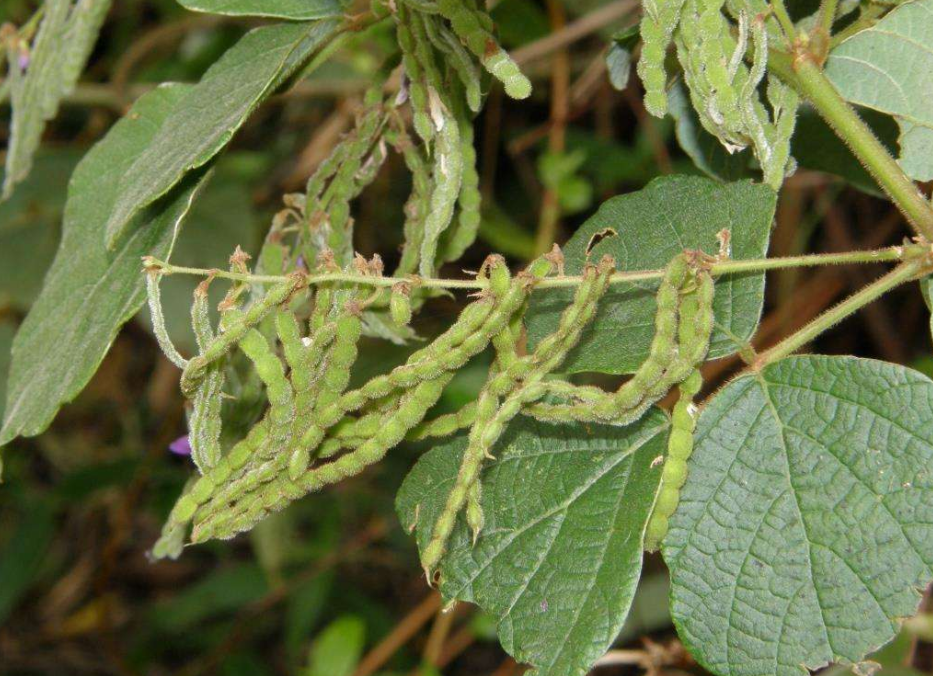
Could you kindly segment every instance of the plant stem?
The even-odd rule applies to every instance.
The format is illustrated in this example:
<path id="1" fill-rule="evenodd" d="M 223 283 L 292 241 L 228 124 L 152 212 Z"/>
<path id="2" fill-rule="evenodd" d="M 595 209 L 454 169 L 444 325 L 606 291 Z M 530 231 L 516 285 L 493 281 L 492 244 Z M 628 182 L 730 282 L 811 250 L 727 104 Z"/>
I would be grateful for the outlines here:
<path id="1" fill-rule="evenodd" d="M 819 12 L 819 24 L 827 37 L 832 34 L 832 28 L 838 9 L 839 0 L 822 0 Z"/>
<path id="2" fill-rule="evenodd" d="M 711 263 L 708 268 L 717 276 L 737 273 L 840 264 L 896 262 L 928 253 L 928 245 L 913 244 L 872 250 L 825 254 L 817 254 L 761 259 L 725 260 Z M 146 269 L 158 268 L 164 274 L 178 274 L 220 278 L 253 283 L 277 283 L 289 279 L 284 275 L 257 275 L 219 270 L 177 266 L 146 256 L 143 263 Z M 338 272 L 308 275 L 306 281 L 311 285 L 329 282 L 348 283 L 378 287 L 391 287 L 400 280 L 395 277 L 379 277 L 350 273 Z M 413 276 L 409 278 L 413 285 L 428 288 L 479 290 L 486 288 L 486 281 L 474 279 L 461 280 Z M 664 275 L 664 269 L 624 271 L 613 274 L 609 283 L 629 283 L 659 279 Z M 583 276 L 558 276 L 544 279 L 535 284 L 536 289 L 573 287 L 581 282 Z"/>
<path id="3" fill-rule="evenodd" d="M 752 370 L 759 371 L 765 366 L 789 355 L 804 346 L 820 334 L 892 289 L 913 278 L 930 264 L 925 258 L 917 258 L 903 263 L 871 284 L 861 289 L 842 302 L 818 316 L 808 324 L 765 352 L 759 354 L 752 365 Z"/>
<path id="4" fill-rule="evenodd" d="M 810 101 L 821 115 L 891 198 L 917 232 L 927 240 L 933 240 L 933 208 L 914 184 L 851 106 L 841 97 L 833 85 L 813 61 L 813 56 L 804 52 L 795 55 L 791 63 L 792 73 L 787 73 L 786 64 L 778 64 L 775 70 Z"/>
<path id="5" fill-rule="evenodd" d="M 796 29 L 783 0 L 774 0 L 771 4 L 775 17 L 781 26 L 787 38 L 789 43 L 793 43 L 796 38 Z"/>

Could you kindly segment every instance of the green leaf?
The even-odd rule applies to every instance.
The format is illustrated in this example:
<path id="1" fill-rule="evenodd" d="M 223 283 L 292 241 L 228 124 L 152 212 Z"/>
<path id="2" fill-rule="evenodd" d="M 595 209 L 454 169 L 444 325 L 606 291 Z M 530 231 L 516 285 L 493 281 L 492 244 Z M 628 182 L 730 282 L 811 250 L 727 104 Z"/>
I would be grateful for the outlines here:
<path id="1" fill-rule="evenodd" d="M 699 420 L 689 476 L 663 548 L 672 578 L 672 615 L 685 644 L 704 667 L 717 674 L 799 676 L 802 668 L 814 670 L 832 661 L 854 663 L 893 638 L 902 619 L 916 612 L 922 590 L 933 576 L 933 380 L 902 366 L 851 357 L 802 356 L 789 358 L 731 382 L 706 406 Z"/>
<path id="2" fill-rule="evenodd" d="M 620 31 L 613 35 L 611 43 L 606 56 L 606 63 L 610 82 L 616 90 L 621 91 L 627 87 L 630 77 L 632 62 L 632 53 L 640 39 L 639 26 L 636 24 Z"/>
<path id="3" fill-rule="evenodd" d="M 900 165 L 910 177 L 922 181 L 933 180 L 933 107 L 929 106 L 933 92 L 933 0 L 915 0 L 898 6 L 873 26 L 857 33 L 831 50 L 825 73 L 848 101 L 894 115 L 900 128 Z"/>
<path id="4" fill-rule="evenodd" d="M 224 147 L 260 102 L 290 75 L 318 48 L 333 35 L 338 22 L 329 20 L 320 22 L 275 24 L 252 30 L 222 56 L 205 74 L 199 83 L 190 90 L 173 110 L 143 153 L 128 167 L 119 182 L 118 197 L 105 225 L 107 248 L 113 248 L 133 216 L 170 190 L 191 170 L 202 166 Z"/>
<path id="5" fill-rule="evenodd" d="M 718 232 L 730 229 L 733 259 L 761 258 L 765 255 L 777 196 L 769 187 L 748 181 L 725 184 L 701 177 L 673 176 L 656 179 L 641 191 L 611 198 L 579 228 L 564 248 L 567 274 L 580 274 L 591 240 L 602 233 L 603 238 L 591 248 L 590 259 L 597 262 L 603 254 L 612 254 L 619 270 L 660 269 L 683 249 L 701 249 L 710 254 L 719 253 Z M 656 283 L 614 284 L 600 302 L 597 316 L 584 331 L 580 344 L 569 355 L 564 367 L 567 372 L 594 371 L 618 374 L 632 372 L 646 359 L 654 331 Z M 717 321 L 710 349 L 710 358 L 731 354 L 753 334 L 760 317 L 764 286 L 763 272 L 718 277 L 714 307 Z M 570 301 L 572 289 L 551 289 L 534 293 L 527 319 L 530 348 L 556 328 L 561 311 Z"/>
<path id="6" fill-rule="evenodd" d="M 179 4 L 190 10 L 215 14 L 235 16 L 257 16 L 296 20 L 309 20 L 338 17 L 343 14 L 343 6 L 339 0 L 178 0 Z"/>
<path id="7" fill-rule="evenodd" d="M 14 323 L 6 319 L 0 319 L 0 418 L 2 418 L 5 404 L 7 384 L 10 367 L 10 353 L 16 328 Z"/>
<path id="8" fill-rule="evenodd" d="M 42 280 L 53 260 L 59 243 L 60 228 L 69 178 L 81 156 L 77 149 L 39 152 L 35 159 L 34 166 L 28 177 L 18 186 L 11 198 L 0 204 L 0 271 L 0 305 L 8 305 L 26 311 L 41 291 Z"/>
<path id="9" fill-rule="evenodd" d="M 639 422 L 623 428 L 603 425 L 550 425 L 523 418 L 513 421 L 493 452 L 499 458 L 482 473 L 482 503 L 486 524 L 475 546 L 461 515 L 440 568 L 440 589 L 445 599 L 473 602 L 496 618 L 503 647 L 518 660 L 538 667 L 537 676 L 581 676 L 607 650 L 624 624 L 641 572 L 644 529 L 659 483 L 660 467 L 651 465 L 665 450 L 668 422 L 661 412 L 655 409 Z M 396 504 L 403 527 L 414 527 L 420 549 L 428 544 L 433 526 L 457 474 L 466 439 L 461 437 L 437 446 L 423 456 L 402 484 Z"/>
<path id="10" fill-rule="evenodd" d="M 164 199 L 139 215 L 115 252 L 105 250 L 102 240 L 103 226 L 117 197 L 117 180 L 146 147 L 175 105 L 183 99 L 189 87 L 174 85 L 161 87 L 139 99 L 130 112 L 82 160 L 71 179 L 60 247 L 39 296 L 14 339 L 5 418 L 0 434 L 0 447 L 18 435 L 34 436 L 46 428 L 62 404 L 74 398 L 93 375 L 119 330 L 144 302 L 145 286 L 139 258 L 145 254 L 166 257 L 204 176 L 195 176 Z"/>
<path id="11" fill-rule="evenodd" d="M 7 48 L 12 116 L 3 187 L 2 200 L 10 197 L 16 184 L 25 179 L 32 167 L 34 154 L 39 146 L 46 122 L 56 116 L 62 98 L 73 90 L 93 47 L 112 0 L 47 0 L 43 6 L 45 12 L 31 48 L 11 40 Z"/>
<path id="12" fill-rule="evenodd" d="M 350 676 L 357 666 L 365 644 L 366 624 L 360 617 L 353 615 L 346 615 L 335 620 L 326 627 L 315 640 L 311 649 L 308 668 L 303 671 L 303 676 Z"/>

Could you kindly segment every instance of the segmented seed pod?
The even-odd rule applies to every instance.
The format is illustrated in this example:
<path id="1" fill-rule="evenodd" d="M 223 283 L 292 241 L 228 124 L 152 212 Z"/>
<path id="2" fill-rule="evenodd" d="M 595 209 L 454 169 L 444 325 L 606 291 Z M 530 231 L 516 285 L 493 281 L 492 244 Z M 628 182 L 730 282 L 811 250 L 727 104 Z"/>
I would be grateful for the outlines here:
<path id="1" fill-rule="evenodd" d="M 402 126 L 388 137 L 402 157 L 412 178 L 412 190 L 404 206 L 405 222 L 403 227 L 404 241 L 396 276 L 402 276 L 413 273 L 418 269 L 419 256 L 424 233 L 424 222 L 430 210 L 430 202 L 433 191 L 433 182 L 423 150 L 414 144 L 403 128 Z"/>
<path id="2" fill-rule="evenodd" d="M 428 145 L 433 141 L 435 130 L 429 110 L 428 91 L 428 84 L 424 70 L 418 58 L 418 47 L 411 23 L 411 12 L 401 3 L 396 3 L 395 18 L 397 37 L 402 56 L 402 63 L 408 84 L 408 95 L 412 110 L 413 125 L 418 136 Z"/>
<path id="3" fill-rule="evenodd" d="M 210 470 L 219 462 L 221 455 L 220 439 L 222 430 L 221 416 L 223 388 L 225 380 L 223 359 L 209 366 L 205 377 L 198 387 L 192 400 L 192 410 L 189 420 L 189 437 L 192 459 L 202 474 Z M 205 350 L 214 337 L 209 317 L 207 285 L 203 284 L 196 287 L 191 312 L 192 325 L 200 351 Z"/>
<path id="4" fill-rule="evenodd" d="M 271 425 L 271 435 L 275 441 L 284 441 L 290 437 L 295 416 L 295 406 L 294 391 L 290 382 L 286 377 L 283 364 L 273 351 L 267 339 L 255 329 L 250 329 L 239 344 L 240 349 L 253 363 L 256 372 L 265 386 L 270 405 L 269 417 Z"/>
<path id="5" fill-rule="evenodd" d="M 154 334 L 161 349 L 170 362 L 181 369 L 185 369 L 189 363 L 177 351 L 167 331 L 162 308 L 160 290 L 160 281 L 162 273 L 157 270 L 148 270 L 147 275 L 147 291 L 150 313 Z"/>
<path id="6" fill-rule="evenodd" d="M 672 427 L 668 442 L 668 450 L 657 499 L 646 529 L 645 549 L 650 552 L 657 551 L 667 532 L 669 520 L 678 506 L 680 491 L 686 478 L 686 464 L 692 454 L 697 412 L 693 399 L 702 387 L 702 377 L 697 369 L 680 385 L 680 395 L 672 414 Z"/>
<path id="7" fill-rule="evenodd" d="M 463 173 L 463 160 L 459 126 L 449 109 L 440 98 L 435 89 L 431 88 L 431 108 L 437 122 L 437 135 L 435 139 L 433 177 L 434 190 L 431 196 L 430 209 L 424 223 L 424 233 L 421 245 L 419 269 L 420 274 L 427 277 L 433 275 L 435 271 L 438 244 L 442 235 L 451 223 L 461 188 Z"/>
<path id="8" fill-rule="evenodd" d="M 231 315 L 231 320 L 223 324 L 223 331 L 213 338 L 210 343 L 198 356 L 191 359 L 181 375 L 181 391 L 191 397 L 204 377 L 208 366 L 225 355 L 255 326 L 275 308 L 285 302 L 297 291 L 307 285 L 305 275 L 297 273 L 289 276 L 287 280 L 271 287 L 264 297 L 257 301 L 241 314 Z"/>
<path id="9" fill-rule="evenodd" d="M 644 104 L 646 109 L 653 115 L 663 118 L 667 111 L 667 98 L 666 89 L 668 77 L 665 66 L 665 61 L 667 50 L 673 40 L 673 35 L 681 16 L 684 0 L 650 0 L 643 3 L 644 14 L 639 25 L 642 42 L 642 49 L 637 66 L 637 72 L 645 88 Z"/>
<path id="10" fill-rule="evenodd" d="M 412 316 L 411 293 L 411 285 L 406 282 L 400 282 L 393 285 L 390 300 L 390 312 L 393 322 L 398 326 L 406 326 L 410 323 Z"/>
<path id="11" fill-rule="evenodd" d="M 437 50 L 443 55 L 448 66 L 456 75 L 462 87 L 467 105 L 472 112 L 477 113 L 482 109 L 482 97 L 480 72 L 473 58 L 456 36 L 439 18 L 425 17 L 425 26 L 428 37 Z"/>
<path id="12" fill-rule="evenodd" d="M 476 165 L 477 159 L 474 140 L 473 119 L 454 96 L 454 113 L 459 125 L 462 162 L 462 173 L 460 189 L 457 202 L 458 213 L 456 226 L 449 229 L 443 237 L 441 258 L 445 261 L 458 260 L 474 242 L 480 227 L 482 198 L 479 186 L 479 176 Z"/>

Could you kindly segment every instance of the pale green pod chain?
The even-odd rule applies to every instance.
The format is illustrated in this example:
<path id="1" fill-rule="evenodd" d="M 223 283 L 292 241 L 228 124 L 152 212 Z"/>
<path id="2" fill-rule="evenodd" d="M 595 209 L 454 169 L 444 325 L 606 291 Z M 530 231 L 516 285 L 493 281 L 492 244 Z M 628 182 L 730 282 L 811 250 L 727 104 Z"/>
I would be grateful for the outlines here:
<path id="1" fill-rule="evenodd" d="M 192 400 L 192 409 L 189 419 L 189 437 L 192 459 L 202 474 L 214 467 L 221 458 L 221 445 L 220 440 L 222 428 L 221 415 L 225 377 L 225 367 L 224 360 L 218 360 L 207 368 L 206 376 L 198 387 Z M 195 289 L 191 312 L 192 325 L 199 349 L 202 353 L 214 338 L 209 316 L 207 283 L 202 283 Z"/>
<path id="2" fill-rule="evenodd" d="M 656 117 L 664 117 L 667 111 L 667 96 L 666 91 L 668 76 L 665 66 L 666 53 L 673 40 L 673 35 L 680 18 L 684 0 L 647 0 L 643 2 L 644 14 L 639 25 L 642 42 L 642 49 L 637 66 L 637 71 L 645 89 L 644 105 L 647 110 Z"/>
<path id="3" fill-rule="evenodd" d="M 307 448 L 309 459 L 330 429 L 335 427 L 347 413 L 398 388 L 408 388 L 409 393 L 427 383 L 450 377 L 471 357 L 488 345 L 491 336 L 508 326 L 509 319 L 523 303 L 535 281 L 543 275 L 544 266 L 533 265 L 530 272 L 522 275 L 509 285 L 498 302 L 490 302 L 491 297 L 486 294 L 465 309 L 457 323 L 431 345 L 413 354 L 406 364 L 386 375 L 376 377 L 361 389 L 346 393 L 332 404 L 314 415 L 312 423 L 297 442 L 296 451 Z M 271 459 L 254 454 L 254 458 L 264 460 L 216 493 L 207 495 L 198 511 L 200 521 L 215 513 L 228 511 L 229 507 L 259 493 L 268 494 L 263 485 L 281 479 L 281 460 L 277 457 Z M 401 402 L 395 411 L 390 404 L 383 415 L 380 430 L 396 417 L 404 406 Z M 358 446 L 364 458 L 373 448 L 364 441 Z M 428 408 L 424 408 L 411 427 L 420 422 Z M 339 451 L 340 446 L 332 444 L 327 453 Z M 505 270 L 503 261 L 493 268 Z M 292 493 L 296 491 L 292 482 Z"/>
<path id="4" fill-rule="evenodd" d="M 189 361 L 182 374 L 181 381 L 181 390 L 190 397 L 206 374 L 207 367 L 230 352 L 251 328 L 259 324 L 270 312 L 290 299 L 293 294 L 307 286 L 305 274 L 295 273 L 286 280 L 271 287 L 265 296 L 224 324 L 220 333 L 214 337 L 200 354 Z"/>
<path id="5" fill-rule="evenodd" d="M 436 49 L 445 57 L 446 64 L 457 76 L 463 89 L 466 102 L 470 110 L 474 113 L 478 113 L 482 107 L 482 93 L 480 72 L 473 57 L 466 49 L 449 27 L 438 17 L 424 17 L 424 23 L 427 35 Z"/>
<path id="6" fill-rule="evenodd" d="M 362 309 L 358 301 L 354 300 L 346 302 L 343 310 L 337 318 L 335 336 L 324 363 L 317 389 L 317 394 L 312 415 L 313 420 L 299 442 L 291 452 L 288 462 L 288 474 L 294 480 L 307 470 L 311 460 L 311 454 L 323 437 L 327 427 L 322 422 L 322 415 L 328 407 L 334 404 L 349 382 L 350 370 L 357 357 L 358 351 L 357 345 L 362 333 L 362 325 L 360 317 Z"/>
<path id="7" fill-rule="evenodd" d="M 440 514 L 433 527 L 431 540 L 422 553 L 422 563 L 429 580 L 443 555 L 458 514 L 468 501 L 474 483 L 478 482 L 483 460 L 491 455 L 491 449 L 503 432 L 507 423 L 519 413 L 523 405 L 543 395 L 546 390 L 540 382 L 547 373 L 558 366 L 566 354 L 577 342 L 584 326 L 594 314 L 598 300 L 607 287 L 613 266 L 611 259 L 604 259 L 598 268 L 589 265 L 585 270 L 583 280 L 577 288 L 573 302 L 563 311 L 557 330 L 540 344 L 525 367 L 525 360 L 517 360 L 505 370 L 490 377 L 477 399 L 475 420 L 455 483 Z M 471 506 L 473 526 L 482 525 L 481 508 L 477 500 Z M 499 398 L 514 388 L 514 392 L 505 397 L 501 405 Z M 495 286 L 495 279 L 490 275 L 490 285 Z M 516 388 L 518 379 L 523 382 Z M 474 539 L 479 535 L 474 531 Z"/>
<path id="8" fill-rule="evenodd" d="M 401 50 L 404 73 L 408 84 L 407 93 L 411 105 L 414 130 L 427 146 L 433 141 L 435 130 L 429 109 L 428 82 L 423 68 L 418 58 L 418 47 L 411 23 L 412 12 L 401 2 L 396 2 L 394 15 L 398 42 Z"/>
<path id="9" fill-rule="evenodd" d="M 413 273 L 417 270 L 424 230 L 424 223 L 430 208 L 430 201 L 433 190 L 433 184 L 430 171 L 422 148 L 416 145 L 406 131 L 404 124 L 400 123 L 387 134 L 387 138 L 401 155 L 412 178 L 412 190 L 404 206 L 405 222 L 403 227 L 404 241 L 400 261 L 395 274 L 401 276 Z"/>
<path id="10" fill-rule="evenodd" d="M 511 98 L 524 99 L 531 95 L 532 87 L 531 82 L 521 71 L 517 64 L 498 43 L 488 27 L 488 15 L 477 7 L 459 0 L 438 0 L 437 4 L 441 13 L 450 23 L 453 30 L 463 43 L 480 61 L 486 70 L 494 77 L 503 83 L 506 92 Z"/>
<path id="11" fill-rule="evenodd" d="M 179 368 L 184 370 L 188 365 L 188 361 L 182 357 L 175 347 L 166 329 L 161 300 L 160 287 L 161 273 L 157 270 L 151 269 L 146 272 L 148 302 L 154 334 L 163 353 L 169 361 Z"/>
<path id="12" fill-rule="evenodd" d="M 152 560 L 160 560 L 165 558 L 176 559 L 181 555 L 187 533 L 187 521 L 180 522 L 168 519 L 163 526 L 160 536 L 151 549 L 149 556 Z M 193 475 L 187 481 L 181 492 L 181 499 L 190 492 L 197 480 Z"/>
<path id="13" fill-rule="evenodd" d="M 692 401 L 703 385 L 699 370 L 695 370 L 679 387 L 680 395 L 672 415 L 672 426 L 668 442 L 668 450 L 663 467 L 659 491 L 652 514 L 647 524 L 644 547 L 646 551 L 652 552 L 657 551 L 668 530 L 669 520 L 677 508 L 681 489 L 686 480 L 687 472 L 687 463 L 693 451 L 693 437 L 696 424 L 697 409 Z"/>
<path id="14" fill-rule="evenodd" d="M 765 183 L 769 184 L 773 189 L 778 190 L 786 176 L 792 173 L 796 164 L 790 154 L 791 141 L 795 128 L 799 103 L 799 98 L 796 92 L 775 77 L 768 75 L 767 96 L 772 108 L 774 121 L 773 128 L 773 135 L 771 139 L 772 153 L 769 163 L 763 165 Z"/>
<path id="15" fill-rule="evenodd" d="M 367 467 L 382 459 L 388 450 L 400 442 L 408 431 L 422 419 L 426 411 L 434 405 L 453 374 L 446 373 L 436 379 L 423 381 L 403 396 L 397 411 L 384 417 L 383 424 L 377 433 L 354 450 L 328 463 L 308 470 L 296 480 L 281 474 L 268 483 L 240 498 L 232 508 L 228 505 L 219 505 L 217 510 L 203 510 L 204 519 L 197 520 L 191 540 L 196 543 L 216 538 L 224 540 L 250 528 L 270 512 L 278 510 L 299 497 L 360 473 Z"/>
<path id="16" fill-rule="evenodd" d="M 425 28 L 425 19 L 431 19 L 411 12 L 409 26 L 414 39 L 415 55 L 425 75 L 428 86 L 428 109 L 435 132 L 433 174 L 433 191 L 431 195 L 430 206 L 424 224 L 424 231 L 420 251 L 419 273 L 423 276 L 432 276 L 436 270 L 438 245 L 441 237 L 452 221 L 462 181 L 463 163 L 459 124 L 453 113 L 454 104 L 438 68 L 435 51 L 432 47 Z"/>
<path id="17" fill-rule="evenodd" d="M 240 342 L 239 348 L 253 363 L 255 370 L 265 386 L 270 405 L 268 417 L 270 424 L 270 435 L 273 444 L 280 444 L 288 441 L 291 436 L 292 427 L 295 417 L 295 394 L 291 384 L 286 376 L 283 364 L 272 348 L 268 340 L 256 329 L 251 329 Z"/>
<path id="18" fill-rule="evenodd" d="M 458 261 L 475 240 L 481 223 L 481 207 L 482 199 L 479 184 L 479 177 L 472 116 L 462 103 L 459 95 L 456 91 L 451 98 L 454 116 L 459 126 L 461 164 L 462 164 L 460 188 L 457 198 L 458 215 L 456 225 L 447 230 L 441 240 L 441 253 L 440 258 L 444 261 Z"/>
<path id="19" fill-rule="evenodd" d="M 712 331 L 713 323 L 712 305 L 714 289 L 712 277 L 702 266 L 702 254 L 680 254 L 668 265 L 657 292 L 657 312 L 655 318 L 655 333 L 647 358 L 631 378 L 614 393 L 609 393 L 600 398 L 594 387 L 581 390 L 579 398 L 573 394 L 575 385 L 563 385 L 561 396 L 578 400 L 568 404 L 534 404 L 526 409 L 528 414 L 545 421 L 582 421 L 627 424 L 639 418 L 673 386 L 684 380 L 704 358 Z M 680 324 L 678 317 L 681 296 L 685 289 L 692 291 L 691 285 L 696 286 L 695 295 L 702 311 L 698 313 L 699 321 Z M 679 336 L 678 332 L 683 326 L 685 333 Z M 682 341 L 689 337 L 688 344 Z"/>

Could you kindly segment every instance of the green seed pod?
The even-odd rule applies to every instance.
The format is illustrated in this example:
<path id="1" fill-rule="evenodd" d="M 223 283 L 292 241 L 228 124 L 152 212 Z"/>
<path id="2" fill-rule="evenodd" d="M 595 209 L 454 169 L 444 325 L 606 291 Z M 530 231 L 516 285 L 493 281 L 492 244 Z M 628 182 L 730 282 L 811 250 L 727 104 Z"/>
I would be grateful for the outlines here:
<path id="1" fill-rule="evenodd" d="M 437 4 L 441 13 L 451 24 L 453 30 L 467 48 L 478 58 L 489 73 L 502 82 L 508 95 L 516 99 L 523 99 L 530 96 L 532 88 L 530 81 L 521 71 L 518 66 L 496 41 L 490 31 L 485 27 L 486 19 L 481 17 L 484 13 L 480 10 L 472 8 L 460 0 L 438 0 Z"/>
<path id="2" fill-rule="evenodd" d="M 395 17 L 398 42 L 402 53 L 402 64 L 409 83 L 408 92 L 412 110 L 414 128 L 418 135 L 426 144 L 430 144 L 434 139 L 435 129 L 429 110 L 427 79 L 422 66 L 418 58 L 418 46 L 412 29 L 410 12 L 401 3 L 397 3 L 397 9 Z"/>
<path id="3" fill-rule="evenodd" d="M 482 487 L 480 481 L 475 481 L 471 486 L 468 492 L 465 512 L 467 524 L 471 531 L 473 536 L 473 543 L 476 543 L 483 528 L 485 521 L 484 513 L 481 504 Z"/>
<path id="4" fill-rule="evenodd" d="M 395 134 L 390 134 L 396 148 L 402 155 L 408 170 L 412 176 L 412 191 L 404 207 L 405 221 L 403 230 L 404 242 L 396 277 L 414 273 L 418 268 L 421 244 L 424 234 L 424 222 L 430 210 L 430 202 L 434 187 L 430 171 L 422 149 L 414 144 L 402 126 Z"/>
<path id="5" fill-rule="evenodd" d="M 435 159 L 433 170 L 433 179 L 434 189 L 431 197 L 430 208 L 424 223 L 424 233 L 421 245 L 419 271 L 421 275 L 427 277 L 434 274 L 440 237 L 451 223 L 461 187 L 463 174 L 463 160 L 459 126 L 457 121 L 452 115 L 448 105 L 441 100 L 436 90 L 431 88 L 431 109 L 436 121 L 437 133 L 434 151 Z"/>
<path id="6" fill-rule="evenodd" d="M 227 354 L 247 333 L 250 329 L 258 324 L 271 310 L 285 302 L 297 291 L 306 286 L 305 276 L 301 274 L 290 275 L 287 280 L 270 288 L 264 297 L 249 307 L 247 311 L 224 325 L 224 330 L 214 338 L 198 356 L 189 361 L 182 374 L 181 381 L 181 390 L 188 396 L 192 396 L 200 382 L 205 376 L 207 367 Z"/>
<path id="7" fill-rule="evenodd" d="M 222 390 L 225 379 L 223 361 L 218 361 L 209 366 L 205 377 L 198 387 L 192 401 L 192 410 L 189 420 L 189 437 L 192 459 L 202 474 L 214 467 L 221 458 L 220 438 L 222 430 L 221 410 L 222 406 Z M 199 285 L 195 292 L 191 311 L 192 325 L 200 350 L 206 349 L 214 337 L 209 318 L 207 289 L 206 285 Z"/>
<path id="8" fill-rule="evenodd" d="M 412 316 L 411 293 L 411 285 L 406 282 L 398 282 L 392 288 L 392 293 L 390 299 L 390 313 L 394 323 L 398 326 L 406 326 L 410 323 Z"/>
<path id="9" fill-rule="evenodd" d="M 165 325 L 160 293 L 160 285 L 161 271 L 151 270 L 147 272 L 147 290 L 150 313 L 154 334 L 160 347 L 167 358 L 176 366 L 181 369 L 185 369 L 188 365 L 188 361 L 179 354 L 167 332 Z"/>

